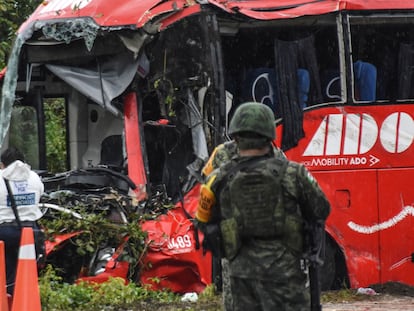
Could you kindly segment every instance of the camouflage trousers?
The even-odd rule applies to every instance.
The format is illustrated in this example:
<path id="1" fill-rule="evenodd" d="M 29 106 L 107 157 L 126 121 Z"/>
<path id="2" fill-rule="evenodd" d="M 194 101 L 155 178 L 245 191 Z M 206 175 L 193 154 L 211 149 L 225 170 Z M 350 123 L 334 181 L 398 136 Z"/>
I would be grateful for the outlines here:
<path id="1" fill-rule="evenodd" d="M 279 282 L 231 277 L 227 274 L 225 277 L 223 273 L 223 289 L 224 311 L 243 311 L 247 310 L 264 311 L 310 311 L 310 299 L 309 288 L 305 288 L 305 284 L 295 284 L 291 283 L 287 286 L 281 286 Z"/>
<path id="2" fill-rule="evenodd" d="M 222 269 L 222 287 L 223 301 L 224 311 L 229 311 L 233 310 L 233 303 L 232 299 L 230 283 L 229 266 L 229 262 L 227 259 L 223 258 L 221 261 Z"/>

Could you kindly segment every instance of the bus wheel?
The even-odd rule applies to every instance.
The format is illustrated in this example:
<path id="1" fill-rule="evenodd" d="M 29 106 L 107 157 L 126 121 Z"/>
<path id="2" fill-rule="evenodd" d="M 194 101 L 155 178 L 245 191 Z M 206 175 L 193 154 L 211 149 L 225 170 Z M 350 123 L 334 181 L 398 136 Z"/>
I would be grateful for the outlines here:
<path id="1" fill-rule="evenodd" d="M 319 271 L 319 275 L 320 285 L 322 291 L 340 289 L 345 287 L 349 287 L 349 283 L 347 275 L 347 271 L 345 263 L 344 255 L 338 246 L 335 242 L 330 236 L 326 236 L 325 257 L 324 264 L 320 267 Z"/>
<path id="2" fill-rule="evenodd" d="M 319 269 L 319 278 L 320 286 L 322 291 L 331 290 L 335 277 L 335 249 L 329 237 L 326 238 L 325 253 L 324 263 Z"/>

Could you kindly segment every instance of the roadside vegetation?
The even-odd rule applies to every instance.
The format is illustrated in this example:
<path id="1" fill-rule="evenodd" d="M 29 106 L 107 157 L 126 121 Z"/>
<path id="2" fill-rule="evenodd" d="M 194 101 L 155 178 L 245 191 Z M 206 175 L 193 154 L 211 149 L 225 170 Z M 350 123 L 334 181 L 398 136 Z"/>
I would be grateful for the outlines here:
<path id="1" fill-rule="evenodd" d="M 106 282 L 101 284 L 81 282 L 77 284 L 71 284 L 63 283 L 61 279 L 56 273 L 50 265 L 42 273 L 39 279 L 39 284 L 42 308 L 45 311 L 65 311 L 70 310 L 74 311 L 129 310 L 133 311 L 138 310 L 191 310 L 221 310 L 221 298 L 215 291 L 213 286 L 208 286 L 198 297 L 197 302 L 181 302 L 182 296 L 167 290 L 163 291 L 154 291 L 147 287 L 132 283 L 125 284 L 125 281 L 121 278 L 111 278 Z"/>
<path id="2" fill-rule="evenodd" d="M 43 311 L 64 311 L 68 310 L 79 311 L 168 311 L 196 311 L 200 310 L 207 311 L 223 311 L 221 296 L 215 289 L 213 285 L 207 286 L 205 290 L 199 294 L 196 302 L 182 301 L 183 295 L 176 294 L 169 291 L 154 291 L 147 287 L 132 283 L 126 284 L 122 278 L 110 278 L 107 282 L 100 284 L 93 284 L 82 282 L 78 284 L 70 284 L 64 283 L 50 266 L 44 270 L 39 278 L 40 293 Z M 393 282 L 380 285 L 371 286 L 380 295 L 364 295 L 358 294 L 356 289 L 345 289 L 323 292 L 321 298 L 321 303 L 347 303 L 366 300 L 375 300 L 388 295 L 395 296 L 409 296 L 414 297 L 414 288 L 400 283 Z"/>
<path id="3" fill-rule="evenodd" d="M 0 0 L 0 70 L 6 66 L 8 57 L 10 53 L 11 48 L 19 26 L 27 19 L 34 10 L 42 1 L 38 0 Z"/>

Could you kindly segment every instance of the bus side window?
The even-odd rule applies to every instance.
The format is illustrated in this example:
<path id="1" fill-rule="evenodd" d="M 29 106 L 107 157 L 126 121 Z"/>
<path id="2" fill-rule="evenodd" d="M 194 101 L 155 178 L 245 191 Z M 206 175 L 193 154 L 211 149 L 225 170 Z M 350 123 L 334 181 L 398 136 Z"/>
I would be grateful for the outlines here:
<path id="1" fill-rule="evenodd" d="M 278 104 L 280 115 L 284 120 L 285 127 L 283 131 L 282 144 L 282 149 L 287 150 L 296 144 L 302 138 L 304 134 L 302 126 L 303 113 L 302 109 L 304 100 L 310 105 L 316 104 L 322 102 L 322 96 L 315 40 L 313 35 L 302 38 L 288 41 L 276 39 L 274 41 L 274 46 L 275 64 L 278 99 Z M 298 85 L 303 82 L 302 86 Z"/>
<path id="2" fill-rule="evenodd" d="M 247 72 L 246 78 L 242 84 L 242 101 L 253 101 L 263 103 L 272 109 L 275 115 L 279 115 L 278 98 L 278 91 L 277 76 L 276 70 L 272 68 L 263 67 L 261 68 L 256 68 L 252 69 Z M 296 78 L 298 102 L 299 106 L 303 109 L 306 108 L 309 95 L 310 85 L 310 80 L 309 71 L 302 68 L 298 68 Z"/>
<path id="3" fill-rule="evenodd" d="M 341 77 L 339 76 L 340 68 L 340 58 L 338 36 L 336 26 L 330 26 L 324 27 L 318 30 L 317 35 L 315 35 L 315 45 L 320 75 L 321 90 L 323 102 L 333 102 L 342 101 L 341 92 Z"/>
<path id="4" fill-rule="evenodd" d="M 414 44 L 410 43 L 409 44 L 401 43 L 400 46 L 398 61 L 398 99 L 405 99 L 414 98 L 414 53 Z"/>
<path id="5" fill-rule="evenodd" d="M 353 65 L 355 101 L 376 101 L 376 96 L 377 72 L 376 66 L 370 63 L 358 60 Z M 323 82 L 324 88 L 324 95 L 328 100 L 328 101 L 332 99 L 337 100 L 341 100 L 340 87 L 340 77 L 337 71 L 332 70 L 331 72 L 325 73 L 328 80 Z"/>
<path id="6" fill-rule="evenodd" d="M 410 79 L 410 48 L 402 42 L 410 42 L 411 30 L 410 26 L 406 25 L 397 19 L 384 22 L 380 19 L 372 19 L 372 23 L 361 22 L 360 17 L 350 21 L 351 25 L 351 30 L 352 56 L 354 64 L 355 83 L 361 83 L 364 87 L 363 91 L 371 92 L 370 88 L 374 86 L 374 80 L 376 89 L 375 98 L 368 96 L 371 98 L 357 98 L 362 92 L 355 91 L 356 100 L 362 100 L 392 101 L 400 99 L 413 98 L 414 93 L 410 94 L 411 90 Z M 365 81 L 359 81 L 357 80 L 365 75 Z"/>
<path id="7" fill-rule="evenodd" d="M 324 71 L 321 77 L 322 88 L 324 99 L 327 101 L 336 101 L 336 100 L 340 101 L 341 99 L 341 79 L 338 71 L 333 69 Z"/>

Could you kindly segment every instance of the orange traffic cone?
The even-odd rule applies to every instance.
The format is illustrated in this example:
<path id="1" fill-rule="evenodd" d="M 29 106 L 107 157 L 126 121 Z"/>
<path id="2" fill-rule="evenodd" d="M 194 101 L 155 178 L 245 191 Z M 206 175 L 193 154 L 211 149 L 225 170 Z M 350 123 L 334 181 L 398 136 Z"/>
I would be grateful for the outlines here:
<path id="1" fill-rule="evenodd" d="M 33 229 L 29 227 L 22 228 L 22 232 L 19 253 L 16 276 L 12 307 L 12 311 L 41 311 L 41 303 L 38 282 L 36 255 Z"/>
<path id="2" fill-rule="evenodd" d="M 0 311 L 9 311 L 8 300 L 7 292 L 6 288 L 7 284 L 6 277 L 5 256 L 5 249 L 4 242 L 0 240 L 0 296 L 1 298 Z"/>

